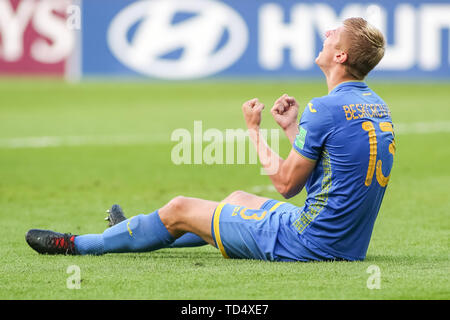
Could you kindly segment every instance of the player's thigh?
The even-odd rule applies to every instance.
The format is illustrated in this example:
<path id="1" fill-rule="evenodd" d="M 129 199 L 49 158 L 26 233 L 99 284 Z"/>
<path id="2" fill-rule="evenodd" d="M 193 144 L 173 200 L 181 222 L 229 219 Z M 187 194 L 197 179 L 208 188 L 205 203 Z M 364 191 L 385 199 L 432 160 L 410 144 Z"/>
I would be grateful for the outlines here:
<path id="1" fill-rule="evenodd" d="M 242 206 L 225 203 L 221 203 L 213 217 L 213 235 L 218 247 L 225 258 L 237 258 L 265 260 L 275 260 L 274 245 L 277 241 L 278 233 L 280 229 L 280 214 L 275 211 L 271 211 L 262 209 L 252 209 Z"/>
<path id="2" fill-rule="evenodd" d="M 159 210 L 159 213 L 161 220 L 168 230 L 173 236 L 178 237 L 187 232 L 192 232 L 203 238 L 207 243 L 214 244 L 211 231 L 211 223 L 214 212 L 219 203 L 212 201 L 202 199 L 178 196 L 174 198 L 167 204 Z"/>
<path id="3" fill-rule="evenodd" d="M 292 227 L 293 222 L 299 217 L 298 213 L 302 209 L 289 203 L 274 200 L 270 200 L 259 209 L 250 209 L 245 207 L 223 203 L 219 204 L 213 217 L 213 236 L 223 256 L 227 258 L 253 259 L 275 261 L 300 261 L 321 260 L 322 258 L 314 256 L 303 243 L 298 236 L 298 231 Z"/>
<path id="4" fill-rule="evenodd" d="M 252 209 L 259 209 L 265 203 L 271 199 L 252 194 L 242 191 L 238 190 L 240 191 L 235 191 L 228 196 L 224 199 L 221 201 L 229 204 L 243 206 Z"/>

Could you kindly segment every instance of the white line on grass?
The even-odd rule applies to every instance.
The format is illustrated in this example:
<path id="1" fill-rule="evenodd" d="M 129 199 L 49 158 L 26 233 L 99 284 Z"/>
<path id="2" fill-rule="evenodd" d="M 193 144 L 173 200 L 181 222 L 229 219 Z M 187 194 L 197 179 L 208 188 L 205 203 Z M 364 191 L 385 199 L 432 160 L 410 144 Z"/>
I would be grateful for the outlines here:
<path id="1" fill-rule="evenodd" d="M 252 193 L 273 192 L 277 192 L 276 188 L 272 185 L 258 185 L 251 187 L 249 191 Z"/>
<path id="2" fill-rule="evenodd" d="M 157 135 L 104 135 L 82 136 L 51 136 L 29 137 L 5 138 L 0 138 L 0 148 L 8 149 L 23 148 L 37 148 L 58 147 L 87 146 L 130 145 L 165 143 L 171 142 L 170 138 L 170 134 L 165 135 L 159 134 Z M 427 134 L 436 133 L 446 133 L 450 132 L 450 121 L 438 121 L 434 122 L 394 123 L 396 135 Z"/>
<path id="3" fill-rule="evenodd" d="M 397 123 L 399 124 L 394 123 L 394 128 L 396 135 L 418 134 L 441 133 L 446 133 L 450 132 L 450 121 L 437 121 L 435 122 L 425 122 L 403 123 Z"/>
<path id="4" fill-rule="evenodd" d="M 94 136 L 48 136 L 34 137 L 12 138 L 8 138 L 0 139 L 0 148 L 36 148 L 57 147 L 61 147 L 97 145 L 104 145 L 102 146 L 114 145 L 152 144 L 159 143 L 166 141 L 166 137 L 151 135 L 104 135 Z"/>

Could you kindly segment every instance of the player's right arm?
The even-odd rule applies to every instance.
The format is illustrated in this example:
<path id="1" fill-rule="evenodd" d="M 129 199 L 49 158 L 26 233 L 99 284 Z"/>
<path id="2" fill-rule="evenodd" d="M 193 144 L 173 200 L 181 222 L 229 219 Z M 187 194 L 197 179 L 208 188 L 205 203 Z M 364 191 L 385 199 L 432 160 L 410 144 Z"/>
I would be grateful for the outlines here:
<path id="1" fill-rule="evenodd" d="M 315 161 L 299 156 L 295 150 L 292 150 L 287 159 L 283 159 L 270 148 L 265 140 L 260 133 L 261 112 L 265 106 L 256 99 L 252 99 L 243 104 L 243 110 L 244 116 L 249 132 L 250 139 L 255 146 L 261 163 L 277 191 L 286 198 L 291 198 L 300 192 L 303 188 L 308 178 L 315 166 Z"/>
<path id="2" fill-rule="evenodd" d="M 298 133 L 298 122 L 297 122 L 299 106 L 297 102 L 294 98 L 285 94 L 278 98 L 275 102 L 271 110 L 271 113 L 274 119 L 277 123 L 284 131 L 291 144 L 293 144 Z"/>

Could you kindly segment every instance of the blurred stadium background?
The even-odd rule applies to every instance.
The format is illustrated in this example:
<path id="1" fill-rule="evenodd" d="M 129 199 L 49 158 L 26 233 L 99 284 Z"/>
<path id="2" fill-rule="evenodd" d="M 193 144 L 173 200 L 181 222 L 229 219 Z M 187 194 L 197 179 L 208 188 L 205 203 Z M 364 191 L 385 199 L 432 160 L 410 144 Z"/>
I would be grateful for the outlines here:
<path id="1" fill-rule="evenodd" d="M 448 248 L 449 231 L 450 147 L 450 2 L 442 0 L 389 1 L 195 0 L 0 0 L 0 217 L 2 224 L 0 278 L 0 299 L 89 298 L 206 299 L 408 299 L 450 299 Z M 75 233 L 99 233 L 105 226 L 102 214 L 112 203 L 120 203 L 129 215 L 152 211 L 179 194 L 217 200 L 238 189 L 280 199 L 256 165 L 175 165 L 170 158 L 172 148 L 171 133 L 178 127 L 193 131 L 194 121 L 201 120 L 204 128 L 244 128 L 240 107 L 248 98 L 259 97 L 268 107 L 283 93 L 293 94 L 303 106 L 313 97 L 327 94 L 324 78 L 313 61 L 320 50 L 324 32 L 351 16 L 363 16 L 382 30 L 388 43 L 385 57 L 366 81 L 390 106 L 396 130 L 398 145 L 391 182 L 376 225 L 367 261 L 356 263 L 292 264 L 268 264 L 246 261 L 224 261 L 213 248 L 169 249 L 147 254 L 100 257 L 39 257 L 26 246 L 24 235 L 29 228 L 36 227 Z M 82 290 L 67 290 L 65 269 L 72 264 L 80 265 L 82 273 Z M 382 278 L 382 290 L 370 290 L 366 285 L 369 265 L 380 266 Z M 276 128 L 266 111 L 263 127 Z M 280 147 L 280 154 L 286 155 L 290 146 L 285 140 Z M 305 195 L 300 195 L 292 201 L 301 206 Z"/>

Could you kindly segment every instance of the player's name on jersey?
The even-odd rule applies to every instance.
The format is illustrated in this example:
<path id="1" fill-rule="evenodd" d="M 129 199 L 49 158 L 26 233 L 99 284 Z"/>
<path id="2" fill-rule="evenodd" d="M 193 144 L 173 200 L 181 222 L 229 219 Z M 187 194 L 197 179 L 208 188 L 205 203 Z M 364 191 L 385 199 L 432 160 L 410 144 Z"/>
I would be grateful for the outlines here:
<path id="1" fill-rule="evenodd" d="M 363 118 L 381 118 L 387 116 L 391 117 L 391 113 L 387 105 L 383 104 L 360 104 L 352 104 L 341 106 L 345 113 L 346 120 L 351 120 Z"/>

